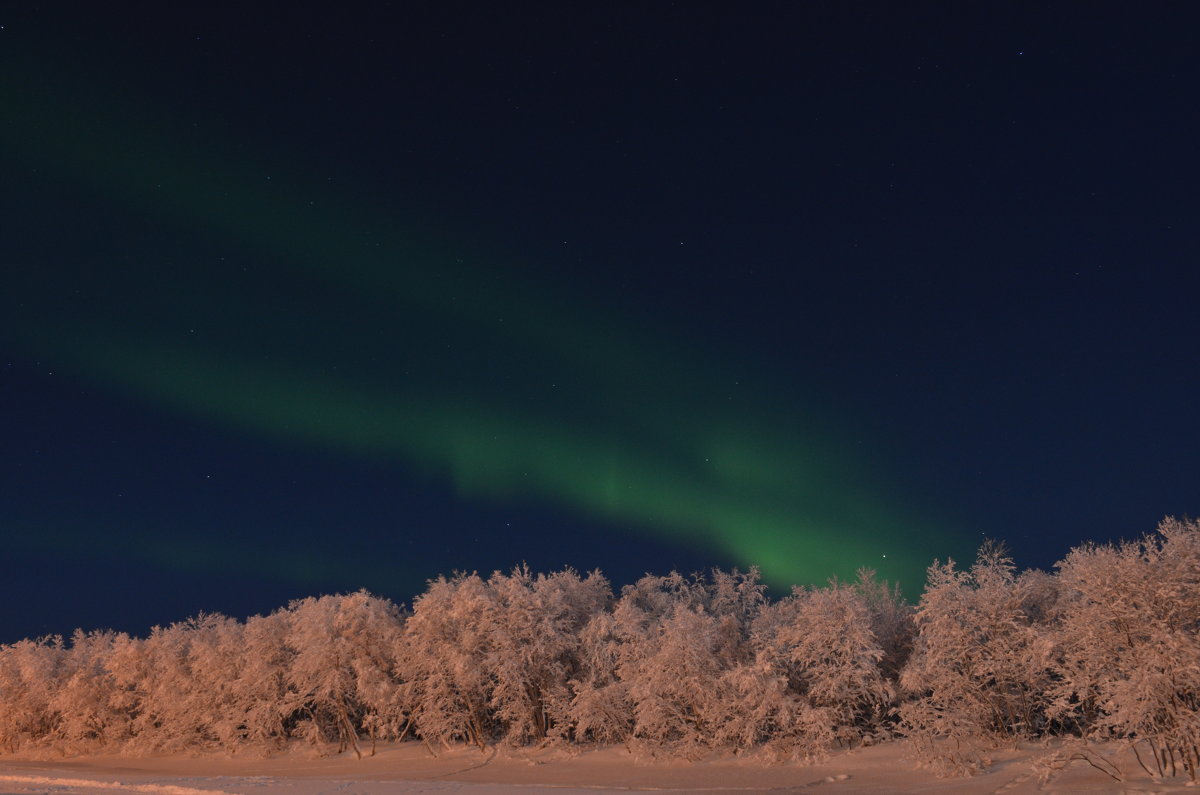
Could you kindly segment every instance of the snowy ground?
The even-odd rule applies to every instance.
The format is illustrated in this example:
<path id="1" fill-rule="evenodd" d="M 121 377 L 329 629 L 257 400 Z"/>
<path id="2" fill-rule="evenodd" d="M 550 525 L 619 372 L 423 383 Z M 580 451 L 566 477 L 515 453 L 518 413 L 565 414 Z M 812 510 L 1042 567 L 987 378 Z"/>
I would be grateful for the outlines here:
<path id="1" fill-rule="evenodd" d="M 1041 781 L 1030 763 L 1045 751 L 1039 748 L 994 752 L 989 770 L 970 779 L 938 779 L 915 765 L 902 742 L 832 755 L 828 761 L 813 765 L 768 765 L 728 759 L 695 763 L 674 762 L 636 763 L 623 748 L 596 749 L 571 756 L 558 752 L 519 753 L 457 749 L 432 758 L 420 744 L 408 743 L 381 748 L 377 755 L 358 761 L 352 756 L 314 758 L 304 753 L 266 759 L 169 756 L 147 757 L 93 757 L 50 760 L 0 756 L 0 793 L 149 793 L 156 795 L 329 795 L 424 793 L 460 793 L 474 795 L 543 791 L 557 795 L 639 791 L 724 792 L 909 793 L 1060 793 L 1083 792 L 1198 792 L 1182 778 L 1156 783 L 1117 748 L 1105 749 L 1127 779 L 1121 784 L 1079 760 Z"/>

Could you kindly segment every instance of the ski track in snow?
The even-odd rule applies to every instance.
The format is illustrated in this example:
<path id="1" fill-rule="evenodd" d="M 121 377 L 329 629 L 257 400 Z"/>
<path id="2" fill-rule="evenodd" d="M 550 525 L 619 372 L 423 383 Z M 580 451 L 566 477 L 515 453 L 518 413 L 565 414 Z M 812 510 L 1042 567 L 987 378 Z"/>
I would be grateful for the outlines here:
<path id="1" fill-rule="evenodd" d="M 240 794 L 217 789 L 199 789 L 169 784 L 138 784 L 113 781 L 45 776 L 0 775 L 0 782 L 48 787 L 53 792 L 108 790 L 149 793 L 153 795 L 238 795 Z"/>
<path id="2" fill-rule="evenodd" d="M 183 777 L 184 781 L 215 781 L 230 789 L 214 787 L 198 788 L 169 783 L 144 783 L 60 776 L 0 774 L 0 795 L 105 795 L 109 793 L 131 792 L 152 795 L 367 795 L 378 793 L 389 795 L 406 795 L 410 793 L 470 793 L 474 795 L 487 795 L 534 790 L 550 790 L 562 795 L 571 795 L 575 793 L 622 792 L 639 791 L 630 788 L 595 786 L 562 786 L 539 784 L 506 785 L 469 782 L 405 781 L 308 780 L 259 776 L 215 777 L 211 779 Z"/>
<path id="3" fill-rule="evenodd" d="M 470 793 L 474 795 L 539 790 L 553 792 L 559 795 L 644 792 L 738 792 L 801 791 L 821 784 L 845 781 L 849 775 L 830 776 L 810 782 L 786 787 L 750 787 L 728 786 L 700 787 L 621 787 L 587 785 L 521 784 L 491 784 L 470 782 L 406 781 L 372 782 L 348 780 L 303 780 L 257 776 L 210 778 L 234 789 L 221 789 L 213 787 L 198 788 L 166 783 L 138 783 L 110 780 L 41 775 L 16 775 L 0 774 L 0 795 L 30 795 L 34 793 L 52 795 L 90 795 L 94 793 L 135 792 L 153 795 L 268 795 L 291 793 L 298 795 L 363 795 L 369 793 Z M 7 785 L 16 785 L 10 793 Z M 195 776 L 181 779 L 195 781 Z"/>

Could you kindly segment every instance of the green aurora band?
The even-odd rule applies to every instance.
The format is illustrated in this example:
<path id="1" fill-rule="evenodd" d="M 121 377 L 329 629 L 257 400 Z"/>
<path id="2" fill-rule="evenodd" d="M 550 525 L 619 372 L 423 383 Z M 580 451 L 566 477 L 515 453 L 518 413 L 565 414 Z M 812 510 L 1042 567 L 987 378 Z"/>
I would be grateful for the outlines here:
<path id="1" fill-rule="evenodd" d="M 1 133 L 6 158 L 22 158 L 132 215 L 153 218 L 170 239 L 219 240 L 233 260 L 135 255 L 116 263 L 26 268 L 5 306 L 7 323 L 32 354 L 52 356 L 79 375 L 145 401 L 269 438 L 397 462 L 453 484 L 463 496 L 492 501 L 548 500 L 632 533 L 649 531 L 672 543 L 716 549 L 741 565 L 758 565 L 772 585 L 819 582 L 867 564 L 912 590 L 933 557 L 962 552 L 954 536 L 917 520 L 838 436 L 843 425 L 662 334 L 597 310 L 595 304 L 505 277 L 519 269 L 491 268 L 445 244 L 422 244 L 387 214 L 302 185 L 241 175 L 266 173 L 266 167 L 169 127 L 142 108 L 118 106 L 109 92 L 73 77 L 53 85 L 43 71 L 37 89 L 8 77 L 0 96 L 16 120 Z M 205 560 L 202 553 L 178 547 L 175 556 Z M 297 574 L 312 568 L 296 560 L 287 569 Z"/>

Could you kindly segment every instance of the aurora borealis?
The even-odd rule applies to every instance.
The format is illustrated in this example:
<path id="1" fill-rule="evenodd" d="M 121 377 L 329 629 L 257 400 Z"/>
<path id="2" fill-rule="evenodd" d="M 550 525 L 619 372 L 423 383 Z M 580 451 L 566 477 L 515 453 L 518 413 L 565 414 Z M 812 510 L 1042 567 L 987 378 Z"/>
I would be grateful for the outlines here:
<path id="1" fill-rule="evenodd" d="M 169 189 L 125 160 L 125 146 L 139 134 L 106 121 L 111 142 L 64 138 L 42 155 L 68 172 L 86 174 L 140 212 L 166 219 L 181 218 L 243 245 L 276 263 L 264 274 L 214 263 L 170 267 L 137 259 L 66 267 L 49 282 L 41 272 L 21 292 L 30 302 L 12 312 L 38 352 L 133 398 L 212 420 L 269 439 L 396 461 L 446 483 L 466 498 L 551 500 L 571 510 L 707 550 L 743 566 L 758 565 L 775 584 L 817 581 L 867 564 L 915 578 L 924 563 L 902 545 L 879 546 L 881 534 L 934 539 L 937 534 L 883 505 L 869 483 L 855 483 L 853 465 L 821 416 L 765 399 L 720 361 L 629 327 L 603 312 L 532 287 L 501 281 L 492 262 L 470 269 L 438 257 L 436 245 L 416 247 L 375 234 L 371 228 L 324 217 L 311 207 L 220 173 L 220 162 L 196 162 L 161 139 L 139 142 L 175 181 Z M 95 119 L 78 116 L 44 122 L 65 133 L 96 128 Z M 348 241 L 381 238 L 386 241 L 359 251 Z M 129 310 L 115 318 L 110 307 L 119 304 Z"/>
<path id="2" fill-rule="evenodd" d="M 614 13 L 641 58 L 627 64 L 614 34 L 598 34 L 596 62 L 575 54 L 576 20 L 456 22 L 452 12 L 408 9 L 316 24 L 302 15 L 229 19 L 149 11 L 136 30 L 85 16 L 56 28 L 33 11 L 6 27 L 0 95 L 7 113 L 0 137 L 9 233 L 1 318 L 13 451 L 5 511 L 7 548 L 27 573 L 15 588 L 54 580 L 54 560 L 88 571 L 126 560 L 124 610 L 179 576 L 187 608 L 250 612 L 289 596 L 363 586 L 406 600 L 426 578 L 455 569 L 599 565 L 618 580 L 675 566 L 759 566 L 773 587 L 816 582 L 869 565 L 914 592 L 933 557 L 968 557 L 984 534 L 1021 540 L 1078 539 L 1060 521 L 1076 515 L 1103 537 L 1129 517 L 1187 512 L 1189 491 L 1177 466 L 1193 433 L 1175 382 L 1162 393 L 1132 386 L 1175 363 L 1194 319 L 1151 309 L 1182 300 L 1174 231 L 1139 249 L 1140 217 L 1078 235 L 1061 219 L 1120 216 L 1121 200 L 1081 209 L 1063 197 L 1085 182 L 1092 155 L 1073 150 L 1052 170 L 1059 132 L 1013 141 L 1010 129 L 976 122 L 967 90 L 946 76 L 929 77 L 927 97 L 891 83 L 894 41 L 856 17 L 808 20 L 833 38 L 804 55 L 760 25 L 728 44 L 741 66 L 711 62 L 700 43 L 722 26 L 694 18 L 663 52 L 656 41 L 665 18 Z M 926 58 L 966 64 L 998 106 L 1042 84 L 998 46 L 977 56 L 931 33 Z M 862 78 L 828 66 L 864 23 L 872 30 Z M 240 584 L 223 604 L 203 604 L 205 581 Z M 61 631 L 68 607 L 20 625 Z M 1172 474 L 1125 469 L 1151 453 Z M 881 132 L 873 120 L 900 107 L 908 120 Z M 926 134 L 947 109 L 963 126 Z M 1063 90 L 1056 83 L 1031 96 L 1039 109 Z M 1113 180 L 1133 180 L 1148 163 L 1128 163 Z M 1019 197 L 1036 182 L 1043 197 L 1030 204 Z M 1054 562 L 1050 545 L 1033 563 Z"/>

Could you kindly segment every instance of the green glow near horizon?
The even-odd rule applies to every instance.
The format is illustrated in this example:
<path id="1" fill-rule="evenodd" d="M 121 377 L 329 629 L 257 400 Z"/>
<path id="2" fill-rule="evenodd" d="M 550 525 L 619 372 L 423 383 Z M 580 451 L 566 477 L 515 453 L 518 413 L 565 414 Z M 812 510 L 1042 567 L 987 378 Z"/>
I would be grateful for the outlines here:
<path id="1" fill-rule="evenodd" d="M 38 138 L 9 129 L 4 140 L 139 213 L 148 212 L 237 242 L 275 265 L 247 274 L 194 263 L 165 274 L 151 262 L 129 262 L 122 272 L 29 275 L 28 303 L 10 314 L 24 336 L 88 376 L 147 401 L 277 439 L 403 462 L 454 484 L 462 495 L 495 501 L 548 500 L 633 532 L 650 531 L 673 542 L 720 550 L 743 566 L 758 565 L 773 585 L 816 582 L 869 565 L 913 588 L 933 555 L 944 554 L 949 535 L 911 518 L 888 500 L 837 436 L 839 423 L 751 385 L 735 386 L 728 366 L 571 298 L 501 279 L 488 270 L 459 265 L 438 248 L 395 239 L 388 215 L 369 208 L 325 212 L 220 167 L 221 159 L 198 162 L 169 144 L 170 136 L 132 127 L 98 108 L 60 111 L 13 93 L 3 92 L 55 134 Z M 86 287 L 81 298 L 63 306 L 57 279 Z M 374 236 L 387 244 L 363 247 Z"/>

